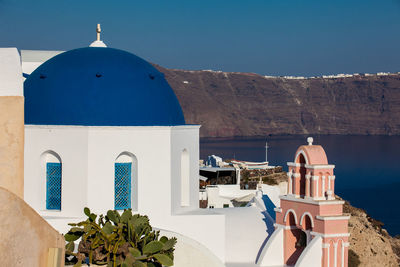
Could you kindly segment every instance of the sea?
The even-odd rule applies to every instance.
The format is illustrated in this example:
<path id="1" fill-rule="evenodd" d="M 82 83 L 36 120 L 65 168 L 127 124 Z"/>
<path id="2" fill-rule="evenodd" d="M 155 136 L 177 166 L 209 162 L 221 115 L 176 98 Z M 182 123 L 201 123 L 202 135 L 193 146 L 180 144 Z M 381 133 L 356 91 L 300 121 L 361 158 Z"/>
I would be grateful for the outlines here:
<path id="1" fill-rule="evenodd" d="M 336 177 L 335 184 L 335 193 L 350 202 L 353 206 L 364 209 L 371 217 L 384 223 L 384 227 L 392 236 L 400 235 L 400 136 L 370 136 L 326 135 L 314 136 L 314 144 L 322 145 L 327 155 L 329 164 L 335 165 L 334 173 Z M 226 159 L 234 159 L 250 161 L 265 161 L 266 156 L 265 149 L 266 141 L 268 145 L 268 158 L 269 164 L 282 166 L 287 172 L 287 162 L 293 162 L 297 148 L 306 143 L 307 136 L 287 136 L 271 136 L 255 138 L 201 138 L 200 143 L 200 159 L 206 159 L 208 155 L 216 155 Z"/>

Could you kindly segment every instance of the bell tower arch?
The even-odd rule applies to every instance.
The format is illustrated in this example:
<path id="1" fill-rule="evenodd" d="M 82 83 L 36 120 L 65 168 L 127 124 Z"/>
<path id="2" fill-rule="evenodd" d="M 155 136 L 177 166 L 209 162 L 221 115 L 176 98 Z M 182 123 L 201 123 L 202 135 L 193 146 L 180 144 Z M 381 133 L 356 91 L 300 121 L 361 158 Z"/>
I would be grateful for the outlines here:
<path id="1" fill-rule="evenodd" d="M 339 266 L 348 267 L 347 259 L 349 242 L 348 244 L 348 221 L 351 216 L 343 214 L 343 207 L 344 201 L 335 198 L 334 189 L 335 176 L 333 171 L 335 166 L 328 163 L 326 154 L 322 146 L 318 145 L 313 145 L 313 139 L 309 137 L 307 140 L 309 144 L 300 146 L 297 150 L 293 162 L 288 162 L 288 194 L 280 197 L 281 203 L 281 207 L 275 209 L 276 213 L 276 229 L 282 231 L 283 245 L 283 264 L 301 267 L 301 263 L 298 263 L 299 258 L 303 258 L 316 251 L 316 245 L 320 250 L 320 258 L 321 266 L 325 267 Z M 312 242 L 317 237 L 319 238 L 314 241 L 322 240 L 322 242 Z"/>

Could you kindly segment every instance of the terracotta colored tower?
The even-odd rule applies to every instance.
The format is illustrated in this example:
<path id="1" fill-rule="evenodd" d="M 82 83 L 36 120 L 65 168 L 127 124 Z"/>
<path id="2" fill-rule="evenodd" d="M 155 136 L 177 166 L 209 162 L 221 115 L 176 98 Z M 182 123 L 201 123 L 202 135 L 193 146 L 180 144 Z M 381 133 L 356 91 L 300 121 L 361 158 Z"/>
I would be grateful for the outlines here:
<path id="1" fill-rule="evenodd" d="M 281 207 L 276 209 L 276 227 L 283 229 L 283 254 L 284 264 L 290 265 L 301 266 L 348 267 L 348 225 L 349 215 L 343 215 L 343 207 L 344 201 L 336 200 L 334 192 L 335 186 L 334 165 L 328 164 L 327 156 L 321 145 L 312 145 L 313 139 L 309 136 L 307 145 L 303 145 L 298 148 L 295 155 L 294 162 L 288 162 L 288 194 L 280 197 L 281 201 Z"/>

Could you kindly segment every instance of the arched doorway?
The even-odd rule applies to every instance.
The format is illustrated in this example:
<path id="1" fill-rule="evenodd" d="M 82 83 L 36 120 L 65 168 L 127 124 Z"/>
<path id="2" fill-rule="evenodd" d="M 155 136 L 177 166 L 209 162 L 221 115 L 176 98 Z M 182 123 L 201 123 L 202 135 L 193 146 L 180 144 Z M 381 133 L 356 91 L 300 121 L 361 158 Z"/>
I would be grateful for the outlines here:
<path id="1" fill-rule="evenodd" d="M 314 224 L 313 226 L 312 215 L 308 212 L 307 212 L 303 214 L 301 219 L 302 233 L 303 233 L 302 236 L 304 240 L 304 247 L 305 247 L 311 242 L 312 238 L 311 233 L 313 229 Z"/>

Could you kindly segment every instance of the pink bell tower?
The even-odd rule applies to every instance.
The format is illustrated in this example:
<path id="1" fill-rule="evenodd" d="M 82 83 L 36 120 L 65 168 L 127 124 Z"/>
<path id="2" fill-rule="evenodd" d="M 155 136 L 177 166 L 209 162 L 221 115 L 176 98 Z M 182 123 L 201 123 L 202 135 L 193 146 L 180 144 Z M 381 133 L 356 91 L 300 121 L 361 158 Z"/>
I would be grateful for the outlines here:
<path id="1" fill-rule="evenodd" d="M 335 186 L 334 165 L 329 165 L 324 149 L 319 145 L 313 145 L 313 138 L 308 137 L 308 145 L 302 145 L 297 150 L 293 162 L 288 162 L 288 194 L 280 197 L 281 208 L 275 208 L 276 214 L 276 223 L 275 227 L 283 232 L 283 260 L 285 265 L 301 266 L 348 267 L 348 225 L 349 215 L 343 215 L 343 207 L 344 201 L 336 200 L 334 192 Z"/>

